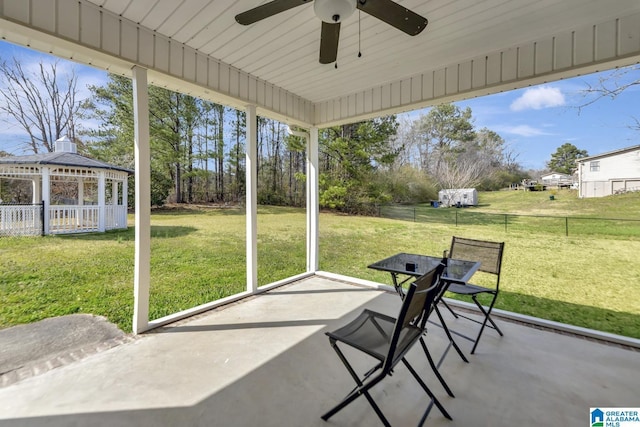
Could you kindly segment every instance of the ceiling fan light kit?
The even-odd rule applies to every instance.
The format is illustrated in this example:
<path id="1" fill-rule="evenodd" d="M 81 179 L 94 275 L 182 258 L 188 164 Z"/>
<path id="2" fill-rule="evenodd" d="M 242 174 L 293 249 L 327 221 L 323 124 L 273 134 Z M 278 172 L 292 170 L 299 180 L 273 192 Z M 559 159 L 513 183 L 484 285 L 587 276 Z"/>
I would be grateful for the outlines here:
<path id="1" fill-rule="evenodd" d="M 329 23 L 338 23 L 349 17 L 356 9 L 356 1 L 352 0 L 314 0 L 314 11 L 317 17 L 323 21 Z"/>
<path id="2" fill-rule="evenodd" d="M 370 15 L 413 37 L 422 32 L 428 23 L 427 19 L 408 9 L 392 0 L 314 0 L 314 11 L 317 17 L 322 21 L 321 32 L 319 62 L 323 64 L 329 64 L 336 61 L 337 55 L 341 22 L 349 17 L 357 9 Z M 237 22 L 243 25 L 250 25 L 266 18 L 308 3 L 313 0 L 274 0 L 239 14 L 235 17 Z"/>

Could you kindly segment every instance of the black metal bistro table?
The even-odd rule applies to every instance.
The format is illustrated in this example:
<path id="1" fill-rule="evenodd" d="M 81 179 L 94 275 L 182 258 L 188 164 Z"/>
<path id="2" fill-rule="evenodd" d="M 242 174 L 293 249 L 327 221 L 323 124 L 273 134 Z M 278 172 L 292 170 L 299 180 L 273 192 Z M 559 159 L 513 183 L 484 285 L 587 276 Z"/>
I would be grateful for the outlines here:
<path id="1" fill-rule="evenodd" d="M 442 262 L 444 258 L 417 254 L 399 253 L 392 256 L 369 265 L 368 268 L 389 272 L 391 275 L 394 287 L 402 299 L 405 295 L 403 285 L 409 281 L 421 276 L 437 266 Z M 441 277 L 447 284 L 454 283 L 466 283 L 480 267 L 480 262 L 448 258 L 446 267 Z M 435 307 L 435 311 L 440 321 L 440 325 L 444 330 L 449 340 L 449 344 L 436 365 L 439 368 L 452 345 L 463 361 L 468 362 L 468 360 L 452 337 L 452 333 L 462 335 L 448 328 L 437 306 L 437 301 Z M 430 323 L 435 324 L 431 319 Z"/>
<path id="2" fill-rule="evenodd" d="M 403 285 L 410 280 L 421 276 L 440 264 L 443 258 L 424 255 L 403 253 L 399 253 L 390 257 L 374 263 L 368 266 L 368 268 L 389 272 L 391 275 L 394 287 L 397 293 L 402 297 L 404 297 Z M 441 278 L 447 282 L 466 283 L 480 267 L 480 262 L 454 259 L 449 258 L 447 261 L 447 266 Z M 406 276 L 403 280 L 400 276 Z"/>

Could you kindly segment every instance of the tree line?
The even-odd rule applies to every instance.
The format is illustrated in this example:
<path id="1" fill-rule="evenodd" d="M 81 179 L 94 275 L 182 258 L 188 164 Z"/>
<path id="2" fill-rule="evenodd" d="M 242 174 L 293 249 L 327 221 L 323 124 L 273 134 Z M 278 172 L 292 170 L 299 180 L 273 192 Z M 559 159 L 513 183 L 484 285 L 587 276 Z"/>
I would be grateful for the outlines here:
<path id="1" fill-rule="evenodd" d="M 474 187 L 487 190 L 500 189 L 527 176 L 518 163 L 517 156 L 498 133 L 486 128 L 476 129 L 471 109 L 444 103 L 417 117 L 388 116 L 351 124 L 321 129 L 319 135 L 320 206 L 352 213 L 367 213 L 380 203 L 422 203 L 437 198 L 438 189 Z M 246 117 L 244 112 L 166 89 L 149 86 L 152 204 L 158 206 L 168 203 L 243 203 L 245 191 L 245 155 Z M 110 74 L 106 83 L 89 87 L 89 99 L 77 101 L 77 76 L 59 76 L 54 65 L 40 65 L 40 75 L 30 78 L 15 60 L 1 65 L 0 72 L 3 82 L 3 111 L 21 119 L 30 130 L 28 146 L 33 153 L 52 151 L 54 139 L 67 134 L 77 142 L 79 153 L 107 162 L 134 169 L 133 138 L 134 133 L 132 83 L 129 78 Z M 258 203 L 302 207 L 305 202 L 306 154 L 305 140 L 288 134 L 285 124 L 258 116 L 257 130 Z M 27 95 L 34 99 L 41 98 L 41 106 L 50 103 L 60 110 L 55 114 L 46 114 L 38 110 L 15 110 L 19 99 Z M 23 84 L 40 78 L 46 86 Z M 81 123 L 93 123 L 89 129 Z"/>

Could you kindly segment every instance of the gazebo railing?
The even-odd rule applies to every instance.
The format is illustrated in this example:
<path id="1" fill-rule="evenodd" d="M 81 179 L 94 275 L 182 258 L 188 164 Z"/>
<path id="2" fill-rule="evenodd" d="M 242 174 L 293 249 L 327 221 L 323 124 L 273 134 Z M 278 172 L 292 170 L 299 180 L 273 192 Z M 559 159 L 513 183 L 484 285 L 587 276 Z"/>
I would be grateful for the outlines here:
<path id="1" fill-rule="evenodd" d="M 43 204 L 15 204 L 0 204 L 0 236 L 35 236 L 44 234 L 43 209 Z"/>
<path id="2" fill-rule="evenodd" d="M 49 207 L 49 234 L 58 234 L 91 232 L 127 228 L 127 210 L 125 206 L 117 205 L 108 205 L 104 207 L 104 221 L 103 230 L 100 230 L 100 207 L 95 205 L 54 205 Z"/>
<path id="3" fill-rule="evenodd" d="M 105 208 L 105 230 L 118 229 L 122 229 L 127 228 L 127 210 L 126 206 L 118 205 L 107 205 Z"/>
<path id="4" fill-rule="evenodd" d="M 83 206 L 77 205 L 53 205 L 48 208 L 49 220 L 49 234 L 55 234 L 78 233 L 85 232 L 92 232 L 99 231 L 99 207 L 94 205 Z"/>
<path id="5" fill-rule="evenodd" d="M 53 205 L 46 209 L 49 225 L 47 234 L 44 225 L 44 211 L 43 204 L 0 204 L 0 236 L 20 236 L 54 234 L 64 234 L 92 232 L 116 229 L 127 229 L 127 206 L 116 205 L 107 205 L 104 209 L 104 223 L 101 230 L 100 219 L 100 207 L 95 205 Z"/>

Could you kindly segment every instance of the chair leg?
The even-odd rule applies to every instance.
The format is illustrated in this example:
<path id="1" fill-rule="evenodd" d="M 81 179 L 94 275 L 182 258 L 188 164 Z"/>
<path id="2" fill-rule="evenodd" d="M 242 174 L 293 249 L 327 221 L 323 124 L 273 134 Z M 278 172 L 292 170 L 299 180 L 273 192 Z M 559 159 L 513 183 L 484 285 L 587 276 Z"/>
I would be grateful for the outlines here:
<path id="1" fill-rule="evenodd" d="M 413 368 L 403 356 L 402 360 L 405 365 L 425 391 L 432 401 L 440 411 L 447 419 L 452 420 L 452 418 L 442 405 Z"/>
<path id="2" fill-rule="evenodd" d="M 484 320 L 481 325 L 479 332 L 475 340 L 474 345 L 471 351 L 471 354 L 474 354 L 484 329 L 487 325 L 487 322 L 490 322 L 494 329 L 498 332 L 500 336 L 505 336 L 502 332 L 491 318 L 490 315 L 495 302 L 497 298 L 497 295 L 495 295 L 490 305 L 488 310 L 486 311 L 474 295 L 473 298 L 474 301 L 484 316 Z"/>
<path id="3" fill-rule="evenodd" d="M 447 325 L 446 324 L 438 307 L 436 303 L 434 306 L 434 310 L 440 321 L 441 325 L 445 332 L 450 343 L 454 348 L 458 354 L 465 363 L 470 363 L 460 348 L 455 341 Z M 443 303 L 448 307 L 447 303 L 442 300 Z"/>
<path id="4" fill-rule="evenodd" d="M 441 298 L 439 301 L 440 302 L 445 305 L 445 306 L 456 319 L 459 317 L 457 313 L 455 313 L 451 307 L 447 304 L 445 300 Z"/>
<path id="5" fill-rule="evenodd" d="M 490 314 L 497 299 L 497 294 L 492 294 L 494 295 L 488 310 L 485 310 L 484 308 L 477 298 L 477 295 L 472 296 L 473 300 L 485 317 L 488 317 L 488 321 L 491 323 L 491 327 L 498 332 L 500 336 L 505 336 L 493 320 L 490 315 Z"/>
<path id="6" fill-rule="evenodd" d="M 434 362 L 423 338 L 420 338 L 420 342 L 427 358 L 432 370 L 439 380 L 445 390 L 450 397 L 455 397 L 448 385 L 444 379 L 439 372 L 438 368 Z"/>
<path id="7" fill-rule="evenodd" d="M 355 389 L 350 392 L 344 399 L 330 410 L 321 416 L 324 421 L 328 421 L 331 417 L 343 409 L 363 394 L 382 422 L 387 427 L 392 427 L 380 409 L 371 396 L 368 391 L 370 389 L 384 378 L 386 375 L 379 375 L 368 381 L 364 384 L 348 362 L 344 355 L 337 346 L 335 342 L 330 343 L 334 349 L 357 385 Z M 373 369 L 369 372 L 367 377 L 373 373 L 376 369 Z"/>

